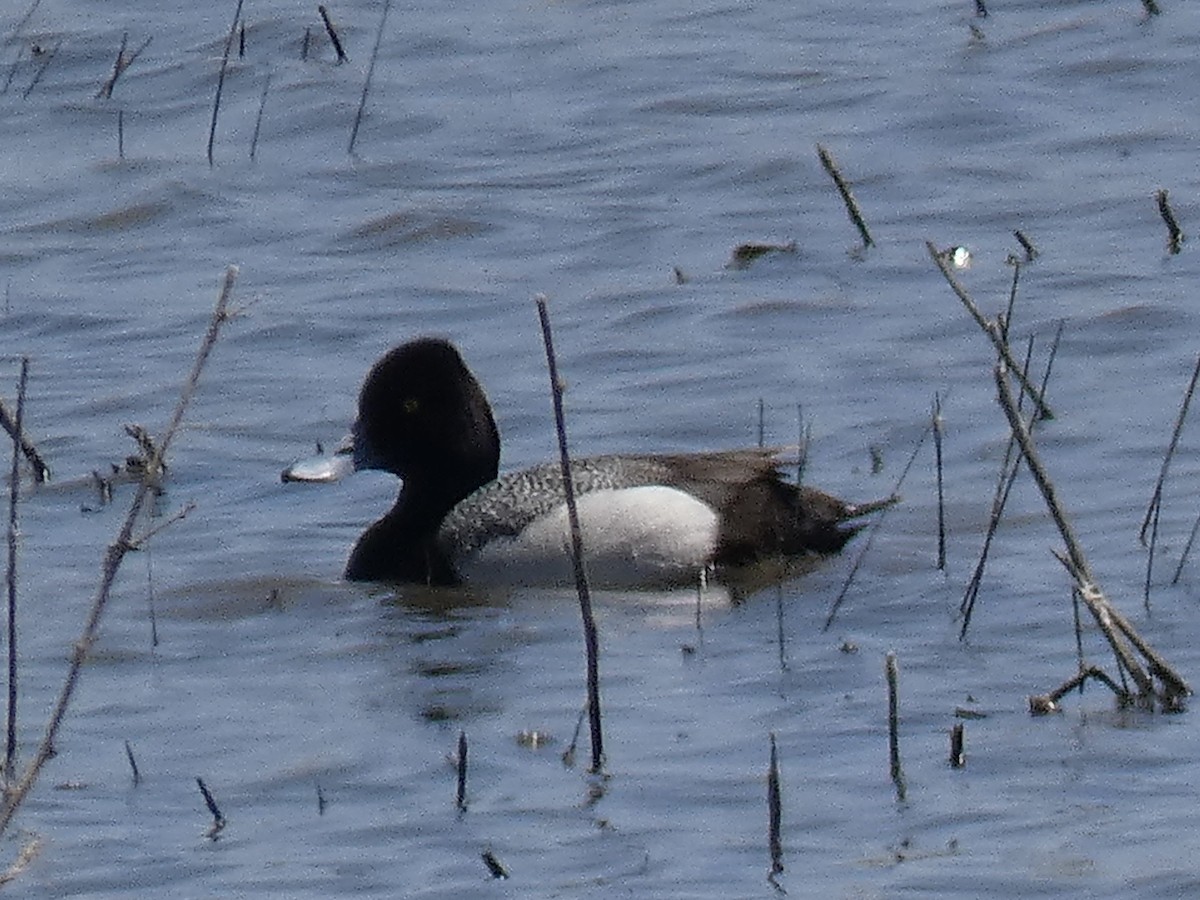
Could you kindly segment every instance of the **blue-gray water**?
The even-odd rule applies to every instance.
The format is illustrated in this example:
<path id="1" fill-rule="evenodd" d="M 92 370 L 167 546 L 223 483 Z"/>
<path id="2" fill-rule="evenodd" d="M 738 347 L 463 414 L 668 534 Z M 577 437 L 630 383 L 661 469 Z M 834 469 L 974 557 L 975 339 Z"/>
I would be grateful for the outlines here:
<path id="1" fill-rule="evenodd" d="M 31 357 L 27 423 L 61 482 L 101 469 L 132 451 L 124 423 L 160 430 L 170 414 L 229 264 L 240 265 L 235 306 L 173 451 L 165 514 L 194 499 L 197 508 L 128 560 L 53 760 L 0 850 L 6 863 L 33 836 L 42 850 L 16 884 L 25 896 L 494 896 L 769 897 L 766 786 L 769 733 L 776 733 L 783 775 L 783 885 L 792 896 L 1183 895 L 1196 889 L 1196 716 L 1116 712 L 1105 690 L 1067 697 L 1063 715 L 1032 720 L 1024 698 L 1063 682 L 1075 668 L 1069 583 L 1049 551 L 1061 544 L 1029 482 L 1015 490 L 966 644 L 958 641 L 957 607 L 978 552 L 1007 431 L 994 399 L 990 349 L 930 261 L 924 244 L 969 246 L 976 262 L 960 276 L 989 315 L 1007 302 L 1017 227 L 1042 251 L 1022 272 L 1013 333 L 1037 336 L 1040 361 L 1058 319 L 1066 322 L 1039 444 L 1104 587 L 1171 663 L 1197 681 L 1197 561 L 1167 585 L 1194 512 L 1200 435 L 1188 427 L 1167 488 L 1152 613 L 1140 605 L 1145 558 L 1136 535 L 1198 345 L 1196 247 L 1170 257 L 1152 194 L 1166 187 L 1186 232 L 1196 228 L 1200 11 L 1172 0 L 1151 20 L 1138 3 L 998 4 L 978 19 L 969 3 L 500 2 L 393 5 L 354 156 L 346 148 L 382 7 L 359 1 L 331 6 L 351 59 L 337 66 L 313 4 L 247 0 L 245 56 L 229 66 L 211 168 L 204 157 L 216 78 L 234 4 L 45 2 L 2 14 L 0 180 L 4 290 L 2 396 L 12 399 L 19 355 Z M 319 489 L 278 483 L 281 466 L 344 433 L 362 374 L 388 346 L 422 332 L 453 337 L 491 394 L 511 468 L 549 458 L 555 443 L 533 294 L 549 295 L 576 451 L 702 449 L 754 443 L 761 398 L 768 442 L 794 443 L 798 403 L 813 428 L 809 480 L 852 500 L 887 496 L 925 425 L 935 391 L 945 398 L 949 566 L 937 572 L 932 447 L 925 446 L 830 632 L 820 630 L 853 556 L 734 607 L 710 596 L 697 628 L 692 594 L 598 596 L 608 762 L 603 791 L 560 760 L 583 696 L 582 644 L 574 595 L 552 590 L 437 598 L 341 585 L 338 575 L 354 536 L 391 502 L 395 485 L 378 474 Z M 30 758 L 130 495 L 97 512 L 86 489 L 27 493 L 20 508 L 21 759 Z M 898 652 L 907 801 L 897 802 L 888 774 L 883 658 Z M 851 180 L 878 245 L 864 254 L 814 147 L 827 145 Z M 469 809 L 456 813 L 451 755 L 460 729 L 470 739 Z M 947 734 L 958 706 L 988 714 L 967 724 L 967 767 L 950 770 Z M 726 269 L 736 244 L 794 241 L 798 251 Z M 106 99 L 96 99 L 126 31 L 131 50 L 152 39 Z M 215 843 L 194 777 L 206 779 L 229 823 Z M 479 856 L 490 848 L 513 876 L 493 882 Z M 254 162 L 248 156 L 266 78 L 271 78 Z M 144 780 L 132 787 L 123 742 L 133 746 Z M 516 738 L 535 729 L 554 741 L 536 750 Z M 1112 667 L 1090 627 L 1088 658 Z M 160 644 L 150 642 L 151 586 Z"/>

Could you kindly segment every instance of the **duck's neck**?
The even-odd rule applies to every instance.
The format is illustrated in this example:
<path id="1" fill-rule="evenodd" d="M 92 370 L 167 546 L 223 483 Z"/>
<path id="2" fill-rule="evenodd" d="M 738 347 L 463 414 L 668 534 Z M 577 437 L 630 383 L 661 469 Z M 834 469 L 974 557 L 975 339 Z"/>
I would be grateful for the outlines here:
<path id="1" fill-rule="evenodd" d="M 347 564 L 345 576 L 348 580 L 367 581 L 386 581 L 442 585 L 453 584 L 459 581 L 449 560 L 437 544 L 438 531 L 447 513 L 465 495 L 460 492 L 432 491 L 421 486 L 422 482 L 410 479 L 403 487 L 393 508 L 364 532 L 354 547 Z"/>

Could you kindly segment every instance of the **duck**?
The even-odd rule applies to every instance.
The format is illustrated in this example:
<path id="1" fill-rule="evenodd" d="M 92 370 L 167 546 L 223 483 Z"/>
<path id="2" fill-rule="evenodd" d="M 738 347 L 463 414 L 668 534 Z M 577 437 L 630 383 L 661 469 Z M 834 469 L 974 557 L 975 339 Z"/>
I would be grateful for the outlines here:
<path id="1" fill-rule="evenodd" d="M 332 480 L 346 470 L 379 469 L 401 478 L 401 488 L 392 509 L 362 532 L 350 554 L 343 574 L 348 581 L 411 583 L 433 586 L 472 584 L 532 585 L 561 583 L 571 580 L 571 547 L 561 465 L 554 462 L 500 475 L 500 435 L 487 395 L 455 345 L 442 337 L 418 337 L 392 348 L 371 367 L 359 393 L 357 419 L 333 466 L 318 474 L 311 463 L 295 463 L 283 472 L 283 481 Z M 864 525 L 863 517 L 894 502 L 897 498 L 856 505 L 783 477 L 780 447 L 665 454 L 613 454 L 572 459 L 571 470 L 589 580 L 604 587 L 694 585 L 699 577 L 744 569 L 769 560 L 827 557 L 838 554 Z"/>

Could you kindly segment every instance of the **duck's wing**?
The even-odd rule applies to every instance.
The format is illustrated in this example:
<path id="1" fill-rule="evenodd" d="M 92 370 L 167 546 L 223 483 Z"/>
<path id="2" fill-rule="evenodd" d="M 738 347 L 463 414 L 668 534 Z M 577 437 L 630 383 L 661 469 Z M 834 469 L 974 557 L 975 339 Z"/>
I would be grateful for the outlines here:
<path id="1" fill-rule="evenodd" d="M 777 450 L 768 448 L 703 453 L 664 455 L 647 454 L 594 456 L 572 460 L 573 479 L 577 495 L 598 491 L 657 485 L 675 488 L 693 495 L 717 511 L 728 503 L 740 485 L 754 480 L 777 477 Z M 451 553 L 471 553 L 496 538 L 515 536 L 535 520 L 547 514 L 564 502 L 560 464 L 546 463 L 527 469 L 506 473 L 468 496 L 450 511 L 439 530 L 439 543 Z"/>

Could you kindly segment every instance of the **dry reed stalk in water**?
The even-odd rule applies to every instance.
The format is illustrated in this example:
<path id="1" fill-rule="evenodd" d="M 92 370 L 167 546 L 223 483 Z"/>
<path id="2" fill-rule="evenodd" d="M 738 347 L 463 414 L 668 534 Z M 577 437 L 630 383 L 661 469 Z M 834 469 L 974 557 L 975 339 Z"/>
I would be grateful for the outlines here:
<path id="1" fill-rule="evenodd" d="M 856 200 L 848 184 L 843 177 L 837 164 L 827 149 L 818 144 L 817 149 L 819 157 L 823 167 L 833 180 L 839 192 L 851 220 L 859 232 L 865 247 L 872 247 L 874 243 Z"/>
<path id="2" fill-rule="evenodd" d="M 144 51 L 151 41 L 150 37 L 146 38 L 140 46 L 129 56 L 125 55 L 128 38 L 128 32 L 124 32 L 122 37 L 122 41 L 112 73 L 96 94 L 96 99 L 107 99 L 111 98 L 116 82 L 120 76 L 138 57 Z"/>
<path id="3" fill-rule="evenodd" d="M 36 447 L 28 437 L 23 428 L 18 428 L 15 418 L 0 399 L 0 425 L 9 435 L 12 440 L 19 445 L 21 452 L 32 467 L 35 482 L 40 484 L 50 479 L 51 473 Z"/>
<path id="4" fill-rule="evenodd" d="M 903 801 L 906 796 L 906 787 L 902 770 L 899 751 L 898 720 L 898 666 L 895 652 L 890 652 L 886 655 L 885 668 L 888 696 L 889 767 L 891 778 L 895 786 L 898 800 Z"/>
<path id="5" fill-rule="evenodd" d="M 141 544 L 146 538 L 134 539 L 133 532 L 143 507 L 155 489 L 149 474 L 139 482 L 128 513 L 115 540 L 106 550 L 98 589 L 86 619 L 82 633 L 74 645 L 66 677 L 48 720 L 45 731 L 34 758 L 27 766 L 18 784 L 5 793 L 0 811 L 0 836 L 4 832 L 36 781 L 44 765 L 53 754 L 56 737 L 72 700 L 84 662 L 88 657 L 109 599 L 118 570 L 126 554 Z M 163 459 L 178 429 L 221 328 L 233 316 L 228 307 L 238 269 L 230 265 L 226 271 L 217 304 L 176 407 L 159 443 L 148 472 L 161 471 Z"/>
<path id="6" fill-rule="evenodd" d="M 1160 215 L 1168 229 L 1168 250 L 1170 254 L 1178 254 L 1185 239 L 1185 235 L 1179 225 L 1169 204 L 1167 189 L 1160 189 L 1154 193 Z M 1157 14 L 1157 8 L 1150 13 Z"/>
<path id="7" fill-rule="evenodd" d="M 6 745 L 3 772 L 3 778 L 6 789 L 11 788 L 16 776 L 16 735 L 18 688 L 17 645 L 17 588 L 16 573 L 18 549 L 18 513 L 21 449 L 19 440 L 14 439 L 10 475 L 9 516 L 7 539 L 8 554 L 6 571 L 7 617 L 7 646 L 8 680 L 6 726 Z M 28 357 L 22 357 L 18 383 L 15 431 L 17 435 L 22 434 L 29 362 Z"/>
<path id="8" fill-rule="evenodd" d="M 582 535 L 575 498 L 562 402 L 563 387 L 558 373 L 547 306 L 547 298 L 539 294 L 535 299 L 547 358 L 565 498 L 570 529 L 573 569 L 583 623 L 586 653 L 588 710 L 592 755 L 591 772 L 600 773 L 603 762 L 603 748 L 598 667 L 598 635 L 592 610 L 590 592 L 584 561 Z"/>
<path id="9" fill-rule="evenodd" d="M 0 886 L 6 885 L 16 879 L 36 858 L 40 852 L 42 844 L 42 839 L 35 835 L 26 842 L 15 860 L 0 876 Z"/>
<path id="10" fill-rule="evenodd" d="M 999 323 L 1003 340 L 1007 343 L 1009 339 L 1009 332 L 1014 312 L 1022 262 L 1010 256 L 1009 261 L 1013 269 L 1013 275 L 1007 307 L 1003 318 Z"/>
<path id="11" fill-rule="evenodd" d="M 319 5 L 318 10 L 329 37 L 336 51 L 338 64 L 348 61 L 348 57 L 343 48 L 343 46 L 336 29 L 330 18 L 327 9 L 324 5 Z"/>
<path id="12" fill-rule="evenodd" d="M 1172 435 L 1163 459 L 1155 488 L 1139 533 L 1139 539 L 1143 546 L 1147 545 L 1146 535 L 1148 528 L 1151 533 L 1144 586 L 1144 605 L 1149 609 L 1149 598 L 1163 489 L 1170 465 L 1176 450 L 1195 389 L 1200 378 L 1200 356 L 1198 356 L 1192 375 L 1182 401 L 1180 410 L 1175 421 Z M 1190 549 L 1193 538 L 1189 538 L 1180 561 L 1180 569 Z M 1172 583 L 1178 579 L 1178 569 Z"/>
<path id="13" fill-rule="evenodd" d="M 270 73 L 268 73 L 265 79 L 259 107 L 256 117 L 250 148 L 249 155 L 251 161 L 255 160 L 258 141 L 261 130 L 261 126 L 265 110 L 265 106 L 270 86 Z"/>
<path id="14" fill-rule="evenodd" d="M 509 876 L 509 872 L 496 856 L 490 848 L 481 853 L 481 857 L 488 869 L 490 874 L 493 879 L 507 879 Z"/>
<path id="15" fill-rule="evenodd" d="M 140 783 L 140 773 L 130 742 L 125 739 L 124 746 L 128 762 L 131 769 L 133 784 L 136 788 Z"/>
<path id="16" fill-rule="evenodd" d="M 963 768 L 965 764 L 964 739 L 965 740 L 963 723 L 955 723 L 951 728 L 950 751 L 949 761 L 952 768 Z"/>
<path id="17" fill-rule="evenodd" d="M 995 366 L 995 378 L 1000 402 L 1031 473 L 1057 526 L 1067 549 L 1066 555 L 1055 553 L 1074 579 L 1080 596 L 1108 641 L 1120 666 L 1137 684 L 1140 698 L 1147 699 L 1157 696 L 1164 709 L 1178 709 L 1184 697 L 1192 692 L 1190 687 L 1144 640 L 1102 592 L 1091 571 L 1085 555 L 1048 475 L 1033 444 L 1031 435 L 1021 418 L 1011 391 L 1003 362 Z M 1150 674 L 1142 667 L 1130 648 L 1131 643 L 1147 662 Z M 1156 693 L 1151 675 L 1161 682 L 1161 690 Z"/>
<path id="18" fill-rule="evenodd" d="M 861 516 L 878 510 L 878 514 L 867 530 L 867 536 L 841 588 L 830 609 L 822 629 L 828 631 L 848 593 L 851 586 L 890 508 L 900 501 L 900 490 L 917 457 L 920 449 L 932 428 L 931 424 L 927 424 L 916 444 L 906 464 L 896 482 L 891 496 L 885 500 L 859 506 Z"/>
<path id="19" fill-rule="evenodd" d="M 196 781 L 201 792 L 207 808 L 213 817 L 213 824 L 205 835 L 211 840 L 216 840 L 220 833 L 226 825 L 226 821 L 215 800 L 202 778 L 196 776 Z"/>
<path id="20" fill-rule="evenodd" d="M 225 42 L 215 95 L 207 148 L 207 158 L 209 165 L 213 166 L 213 151 L 215 140 L 215 136 L 224 82 L 228 65 L 230 52 L 240 18 L 243 4 L 243 0 L 238 0 L 235 10 L 235 15 L 232 22 Z"/>
<path id="21" fill-rule="evenodd" d="M 1020 457 L 1014 455 L 1017 446 L 1015 436 L 1010 435 L 993 500 L 990 519 L 976 568 L 960 603 L 960 613 L 963 619 L 959 637 L 964 641 L 969 627 L 992 543 L 998 529 L 1000 520 L 1019 471 Z M 1041 382 L 1040 391 L 1045 396 L 1066 320 L 1059 320 L 1049 353 Z M 1032 334 L 1028 341 L 1024 370 L 1027 376 L 1032 356 L 1033 340 Z M 1040 420 L 1036 415 L 1029 419 L 1027 426 L 1031 432 Z M 1025 394 L 1018 396 L 1017 406 L 1020 411 Z"/>
<path id="22" fill-rule="evenodd" d="M 768 841 L 771 864 L 770 874 L 771 878 L 783 872 L 781 833 L 781 789 L 776 737 L 773 731 L 770 735 L 770 755 L 768 775 L 768 802 L 769 824 Z"/>
<path id="23" fill-rule="evenodd" d="M 353 125 L 348 148 L 348 153 L 353 154 L 356 141 L 364 111 L 376 63 L 387 18 L 392 0 L 385 0 L 384 6 L 376 36 Z"/>
<path id="24" fill-rule="evenodd" d="M 938 537 L 937 568 L 944 572 L 946 563 L 945 504 L 944 491 L 943 444 L 943 422 L 940 393 L 935 392 L 932 420 L 935 450 L 937 501 Z"/>
<path id="25" fill-rule="evenodd" d="M 1030 397 L 1035 404 L 1040 418 L 1053 419 L 1053 412 L 1045 402 L 1041 393 L 1034 388 L 1012 356 L 1011 351 L 998 324 L 987 320 L 982 314 L 968 293 L 951 271 L 946 255 L 937 249 L 932 242 L 927 241 L 926 246 L 929 254 L 954 292 L 979 326 L 992 342 L 997 352 L 1009 369 L 1016 374 L 1022 388 Z"/>
<path id="26" fill-rule="evenodd" d="M 461 811 L 466 809 L 466 791 L 468 747 L 465 731 L 460 730 L 457 747 L 456 772 L 456 807 Z"/>
<path id="27" fill-rule="evenodd" d="M 30 83 L 22 95 L 22 99 L 28 99 L 34 88 L 41 80 L 58 51 L 60 45 L 58 43 L 48 51 L 41 51 L 44 58 L 42 64 L 38 69 Z"/>
<path id="28" fill-rule="evenodd" d="M 1038 257 L 1039 252 L 1031 240 L 1020 230 L 1014 230 L 1013 234 L 1016 239 L 1024 251 L 1026 264 L 1033 261 Z"/>

